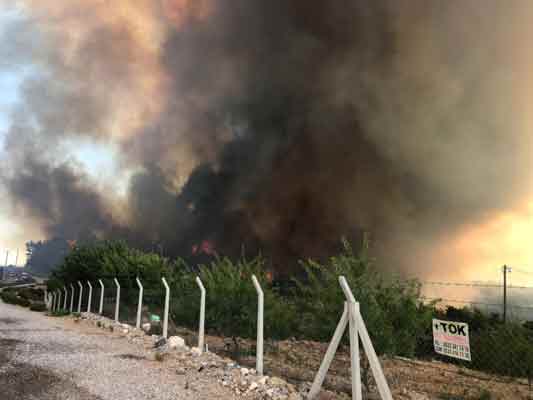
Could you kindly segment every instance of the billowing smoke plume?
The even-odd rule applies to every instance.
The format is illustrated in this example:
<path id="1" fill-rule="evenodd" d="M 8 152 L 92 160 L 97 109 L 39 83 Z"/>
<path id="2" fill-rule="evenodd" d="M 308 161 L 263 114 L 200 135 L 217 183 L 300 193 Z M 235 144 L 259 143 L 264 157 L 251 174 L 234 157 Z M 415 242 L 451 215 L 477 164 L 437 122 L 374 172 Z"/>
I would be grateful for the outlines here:
<path id="1" fill-rule="evenodd" d="M 2 178 L 19 213 L 33 216 L 49 236 L 62 235 L 72 239 L 121 236 L 142 247 L 160 243 L 170 255 L 188 255 L 196 244 L 207 240 L 222 254 L 262 251 L 282 270 L 294 258 L 326 256 L 337 249 L 341 235 L 358 241 L 364 232 L 370 232 L 377 254 L 394 267 L 414 267 L 422 252 L 461 229 L 524 201 L 531 191 L 531 136 L 526 118 L 528 75 L 531 65 L 527 23 L 533 15 L 527 0 L 509 5 L 490 0 L 481 7 L 478 2 L 398 1 L 220 0 L 159 0 L 128 1 L 66 0 L 47 2 L 25 0 L 19 18 L 4 32 L 0 53 L 8 68 L 30 68 L 6 140 Z M 64 143 L 82 138 L 117 146 L 121 169 L 133 172 L 126 198 L 108 194 L 64 154 Z"/>

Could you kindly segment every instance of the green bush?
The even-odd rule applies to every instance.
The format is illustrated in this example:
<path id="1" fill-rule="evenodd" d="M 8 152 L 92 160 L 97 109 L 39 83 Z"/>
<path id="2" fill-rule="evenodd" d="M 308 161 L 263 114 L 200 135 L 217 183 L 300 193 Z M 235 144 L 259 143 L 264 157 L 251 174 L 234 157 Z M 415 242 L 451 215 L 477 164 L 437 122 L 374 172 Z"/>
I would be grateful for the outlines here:
<path id="1" fill-rule="evenodd" d="M 257 330 L 257 294 L 252 282 L 251 278 L 254 273 L 261 284 L 264 294 L 264 322 L 265 336 L 274 339 L 283 339 L 292 335 L 295 327 L 294 305 L 277 294 L 266 277 L 263 258 L 259 257 L 249 260 L 242 258 L 235 263 L 228 258 L 218 258 L 208 265 L 199 266 L 198 274 L 207 290 L 206 307 L 206 328 L 211 329 L 220 334 L 234 337 L 255 338 Z M 196 275 L 189 272 L 183 265 L 180 270 L 174 272 L 172 283 L 173 291 L 179 293 L 178 297 L 173 299 L 172 310 L 173 319 L 181 324 L 196 328 L 198 323 L 200 298 L 200 292 L 195 281 Z"/>
<path id="2" fill-rule="evenodd" d="M 424 306 L 420 300 L 420 284 L 416 281 L 385 280 L 374 266 L 373 261 L 368 255 L 368 243 L 365 242 L 360 252 L 356 255 L 347 241 L 343 241 L 344 250 L 339 256 L 331 257 L 325 265 L 309 259 L 303 263 L 307 278 L 298 282 L 294 297 L 298 318 L 297 324 L 300 337 L 324 341 L 329 341 L 342 313 L 345 297 L 339 285 L 339 276 L 345 276 L 353 292 L 355 299 L 359 302 L 362 315 L 377 352 L 381 354 L 394 354 L 411 357 L 415 352 L 418 338 L 423 335 L 426 326 L 431 326 L 432 306 Z"/>
<path id="3" fill-rule="evenodd" d="M 17 303 L 15 304 L 17 304 L 24 307 L 30 307 L 31 303 L 31 301 L 27 299 L 19 297 Z"/>
<path id="4" fill-rule="evenodd" d="M 31 301 L 41 301 L 44 297 L 44 291 L 40 289 L 30 288 L 22 288 L 17 291 L 18 296 L 22 298 L 24 298 Z"/>
<path id="5" fill-rule="evenodd" d="M 45 303 L 43 302 L 36 302 L 31 304 L 30 309 L 32 311 L 41 312 L 43 312 L 47 311 L 47 308 Z"/>
<path id="6" fill-rule="evenodd" d="M 17 296 L 16 292 L 10 291 L 7 292 L 3 291 L 0 296 L 5 303 L 23 306 L 24 307 L 28 307 L 32 304 L 29 300 Z"/>
<path id="7" fill-rule="evenodd" d="M 18 304 L 18 298 L 15 292 L 9 291 L 2 291 L 4 292 L 0 292 L 0 296 L 2 300 L 6 303 L 11 304 Z"/>

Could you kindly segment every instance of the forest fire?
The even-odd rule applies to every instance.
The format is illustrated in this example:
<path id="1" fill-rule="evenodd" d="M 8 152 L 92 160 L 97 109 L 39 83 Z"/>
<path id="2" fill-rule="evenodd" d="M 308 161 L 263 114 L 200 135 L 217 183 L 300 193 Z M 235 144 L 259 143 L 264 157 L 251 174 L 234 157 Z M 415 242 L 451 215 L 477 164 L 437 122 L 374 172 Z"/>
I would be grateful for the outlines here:
<path id="1" fill-rule="evenodd" d="M 10 54 L 10 68 L 29 70 L 4 139 L 6 159 L 0 177 L 15 211 L 26 226 L 39 226 L 43 236 L 85 241 L 119 237 L 142 249 L 160 242 L 168 256 L 223 255 L 264 254 L 277 269 L 291 268 L 299 259 L 327 257 L 339 249 L 341 236 L 357 244 L 369 231 L 374 251 L 390 269 L 424 273 L 444 244 L 455 242 L 458 235 L 516 208 L 531 196 L 533 138 L 529 128 L 530 45 L 529 10 L 519 6 L 472 7 L 457 3 L 416 0 L 407 7 L 391 0 L 330 2 L 242 0 L 145 0 L 133 1 L 59 0 L 52 2 L 24 0 L 19 4 L 21 18 L 5 29 L 5 34 L 18 39 L 1 41 L 0 54 Z M 108 181 L 90 176 L 64 145 L 83 140 L 116 147 L 117 172 Z M 111 190 L 121 178 L 126 193 L 118 196 Z"/>
<path id="2" fill-rule="evenodd" d="M 206 255 L 212 255 L 212 256 L 216 255 L 216 252 L 214 244 L 211 241 L 207 240 L 203 240 L 199 245 L 197 244 L 193 245 L 191 251 L 192 254 L 195 255 L 205 254 Z"/>

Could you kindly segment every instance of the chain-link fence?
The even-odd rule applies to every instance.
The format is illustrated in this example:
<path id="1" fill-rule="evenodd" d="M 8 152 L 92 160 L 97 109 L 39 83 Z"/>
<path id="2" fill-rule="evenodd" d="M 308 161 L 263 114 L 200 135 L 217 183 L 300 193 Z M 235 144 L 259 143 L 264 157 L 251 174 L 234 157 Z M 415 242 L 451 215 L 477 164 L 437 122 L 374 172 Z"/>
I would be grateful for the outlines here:
<path id="1" fill-rule="evenodd" d="M 370 333 L 378 351 L 382 356 L 383 367 L 392 388 L 403 388 L 444 398 L 473 399 L 482 398 L 525 399 L 532 395 L 531 382 L 533 375 L 533 323 L 510 312 L 505 323 L 495 307 L 493 312 L 476 307 L 480 299 L 464 306 L 452 306 L 444 299 L 427 307 L 428 296 L 422 296 L 424 300 L 417 310 L 410 310 L 401 304 L 389 303 L 388 315 L 400 315 L 394 323 L 381 328 L 372 309 L 362 308 L 363 317 L 369 321 Z M 333 331 L 330 319 L 336 321 L 343 309 L 339 308 L 324 309 L 324 313 L 310 312 L 306 319 L 299 316 L 297 321 L 288 320 L 287 315 L 294 317 L 288 310 L 296 304 L 291 290 L 285 290 L 283 296 L 267 293 L 265 309 L 265 373 L 279 375 L 295 382 L 311 381 L 320 364 L 329 338 Z M 225 281 L 211 275 L 206 283 L 207 294 L 206 343 L 211 351 L 235 358 L 244 365 L 255 367 L 257 304 L 257 297 L 249 276 L 241 275 Z M 177 334 L 185 338 L 188 345 L 196 346 L 198 342 L 198 327 L 200 300 L 200 290 L 194 280 L 194 273 L 189 276 L 168 278 L 170 288 L 168 336 Z M 103 316 L 115 320 L 117 296 L 115 277 L 120 285 L 119 322 L 135 326 L 140 292 L 135 277 L 129 276 L 101 277 L 104 284 Z M 435 353 L 432 318 L 468 324 L 471 361 L 466 361 Z M 141 323 L 150 322 L 152 333 L 160 334 L 164 317 L 165 287 L 158 276 L 151 279 L 140 280 L 143 287 Z M 346 337 L 331 367 L 325 387 L 340 391 L 350 392 L 350 361 Z M 320 341 L 309 341 L 305 335 L 316 336 L 318 331 L 299 331 L 299 338 L 277 340 L 291 337 L 290 330 L 296 328 L 293 323 L 320 326 L 322 320 L 326 334 Z M 362 356 L 362 379 L 369 391 L 376 390 L 367 362 Z M 91 310 L 98 313 L 101 293 L 100 283 L 92 282 Z M 84 281 L 81 302 L 81 311 L 86 312 L 89 299 L 88 285 Z M 424 306 L 427 313 L 418 325 L 408 325 L 412 313 L 424 313 Z M 78 310 L 79 286 L 74 281 L 74 311 Z M 396 335 L 396 347 L 391 347 L 387 341 Z M 413 348 L 407 352 L 402 343 L 406 343 Z"/>

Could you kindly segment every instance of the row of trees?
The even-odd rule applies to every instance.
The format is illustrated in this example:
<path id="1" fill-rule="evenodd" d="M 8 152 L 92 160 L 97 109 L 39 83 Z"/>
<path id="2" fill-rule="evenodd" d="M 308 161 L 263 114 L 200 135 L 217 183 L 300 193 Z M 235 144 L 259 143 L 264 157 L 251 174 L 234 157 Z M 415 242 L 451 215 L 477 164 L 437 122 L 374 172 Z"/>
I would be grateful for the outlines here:
<path id="1" fill-rule="evenodd" d="M 194 267 L 186 264 L 182 259 L 170 260 L 153 253 L 146 253 L 130 248 L 124 242 L 102 242 L 93 245 L 75 248 L 52 275 L 49 284 L 51 290 L 78 281 L 95 281 L 102 278 L 118 277 L 122 288 L 121 297 L 134 308 L 137 302 L 135 277 L 140 277 L 145 288 L 145 302 L 160 305 L 163 298 L 161 277 L 165 276 L 172 290 L 171 312 L 173 320 L 180 325 L 197 327 L 198 288 L 194 279 L 199 275 L 207 289 L 206 326 L 217 333 L 229 336 L 253 338 L 255 334 L 254 318 L 256 314 L 257 296 L 250 280 L 252 274 L 256 275 L 261 282 L 265 295 L 265 335 L 273 339 L 282 339 L 292 337 L 321 340 L 328 340 L 334 330 L 343 307 L 344 297 L 338 283 L 338 275 L 344 275 L 348 279 L 359 302 L 378 352 L 411 355 L 415 352 L 417 338 L 421 335 L 430 320 L 432 307 L 426 306 L 419 301 L 420 285 L 415 281 L 386 280 L 375 269 L 365 247 L 357 253 L 345 242 L 343 252 L 323 263 L 310 260 L 302 262 L 303 277 L 290 279 L 283 282 L 273 280 L 266 271 L 264 258 L 257 257 L 250 259 L 243 257 L 235 261 L 225 257 L 220 257 L 207 264 Z"/>

